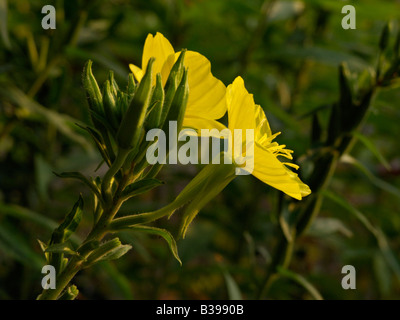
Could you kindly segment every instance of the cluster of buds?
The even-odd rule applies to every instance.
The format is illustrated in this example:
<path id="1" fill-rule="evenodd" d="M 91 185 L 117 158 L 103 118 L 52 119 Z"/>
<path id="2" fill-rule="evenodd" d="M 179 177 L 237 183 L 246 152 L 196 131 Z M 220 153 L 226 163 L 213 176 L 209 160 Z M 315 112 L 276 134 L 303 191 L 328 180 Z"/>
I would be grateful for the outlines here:
<path id="1" fill-rule="evenodd" d="M 153 69 L 154 57 L 149 60 L 144 76 L 139 83 L 135 81 L 133 74 L 129 74 L 126 91 L 121 90 L 114 78 L 114 74 L 111 70 L 108 78 L 104 83 L 101 91 L 92 71 L 92 60 L 86 63 L 83 74 L 83 83 L 89 105 L 91 118 L 94 128 L 85 128 L 92 136 L 105 162 L 111 166 L 122 153 L 123 162 L 128 165 L 134 164 L 139 165 L 141 172 L 148 166 L 144 156 L 150 143 L 144 139 L 147 131 L 154 128 L 158 128 L 167 131 L 169 121 L 177 121 L 178 130 L 181 129 L 189 95 L 188 72 L 183 63 L 186 51 L 182 51 L 171 70 L 165 85 L 162 84 L 161 74 L 154 75 Z"/>

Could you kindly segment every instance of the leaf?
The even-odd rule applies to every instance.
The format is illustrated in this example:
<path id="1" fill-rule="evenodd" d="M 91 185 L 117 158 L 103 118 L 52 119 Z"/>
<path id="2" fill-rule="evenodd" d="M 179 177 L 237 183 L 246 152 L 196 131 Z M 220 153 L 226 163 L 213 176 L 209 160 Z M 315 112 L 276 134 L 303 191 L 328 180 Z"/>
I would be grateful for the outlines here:
<path id="1" fill-rule="evenodd" d="M 9 255 L 13 257 L 20 262 L 26 266 L 31 267 L 37 270 L 41 269 L 45 262 L 42 256 L 33 251 L 31 247 L 18 231 L 10 224 L 3 220 L 0 225 L 0 252 L 3 252 L 2 255 Z"/>
<path id="2" fill-rule="evenodd" d="M 59 300 L 73 300 L 76 298 L 79 293 L 79 291 L 75 285 L 70 285 L 62 294 L 58 299 Z"/>
<path id="3" fill-rule="evenodd" d="M 130 198 L 147 192 L 153 189 L 154 188 L 164 184 L 164 182 L 157 179 L 152 178 L 150 179 L 146 179 L 135 182 L 127 186 L 122 193 L 121 196 L 124 200 L 126 200 Z"/>
<path id="4" fill-rule="evenodd" d="M 82 216 L 83 205 L 84 205 L 82 196 L 80 194 L 79 198 L 69 213 L 59 227 L 54 230 L 50 243 L 52 245 L 57 243 L 61 243 L 69 239 L 69 238 L 75 231 L 80 223 Z"/>
<path id="5" fill-rule="evenodd" d="M 26 112 L 22 113 L 26 117 L 35 118 L 41 121 L 46 121 L 51 124 L 65 136 L 78 143 L 87 151 L 91 151 L 91 148 L 84 136 L 71 128 L 77 129 L 75 123 L 79 121 L 67 115 L 58 113 L 53 110 L 48 109 L 38 103 L 30 98 L 26 94 L 16 87 L 9 86 L 5 88 L 0 88 L 1 93 L 16 105 Z"/>
<path id="6" fill-rule="evenodd" d="M 110 168 L 112 163 L 106 146 L 103 139 L 99 133 L 95 130 L 91 128 L 86 126 L 82 126 L 78 124 L 77 125 L 88 132 L 92 138 L 96 145 L 103 159 L 107 164 Z"/>
<path id="7" fill-rule="evenodd" d="M 286 278 L 290 279 L 302 286 L 315 300 L 323 300 L 322 296 L 319 292 L 307 279 L 300 275 L 292 271 L 285 269 L 281 267 L 278 267 L 278 273 L 282 276 Z"/>
<path id="8" fill-rule="evenodd" d="M 153 227 L 145 226 L 131 226 L 133 227 L 129 227 L 129 229 L 135 231 L 148 233 L 160 236 L 164 238 L 168 244 L 169 247 L 172 253 L 178 262 L 182 265 L 182 263 L 179 257 L 176 242 L 172 235 L 167 230 Z"/>
<path id="9" fill-rule="evenodd" d="M 376 147 L 375 145 L 370 139 L 359 132 L 357 131 L 356 130 L 353 134 L 356 138 L 366 146 L 376 157 L 384 167 L 388 170 L 390 170 L 390 165 L 383 155 L 382 154 Z"/>
<path id="10" fill-rule="evenodd" d="M 287 207 L 283 208 L 282 207 L 281 213 L 279 216 L 279 223 L 283 234 L 288 242 L 289 243 L 293 242 L 293 229 L 290 222 L 290 212 Z"/>
<path id="11" fill-rule="evenodd" d="M 44 250 L 44 252 L 49 253 L 60 253 L 72 255 L 77 255 L 77 253 L 70 242 L 68 241 L 66 242 L 50 245 Z"/>
<path id="12" fill-rule="evenodd" d="M 35 176 L 37 188 L 37 190 L 41 199 L 47 199 L 48 197 L 48 187 L 50 183 L 53 176 L 51 174 L 51 168 L 49 164 L 45 161 L 41 155 L 35 155 L 34 161 L 35 165 Z"/>
<path id="13" fill-rule="evenodd" d="M 310 228 L 307 232 L 308 234 L 320 237 L 325 237 L 332 234 L 336 233 L 340 233 L 345 236 L 349 238 L 353 236 L 352 231 L 345 226 L 344 223 L 337 219 L 333 218 L 317 217 L 313 222 Z"/>
<path id="14" fill-rule="evenodd" d="M 114 260 L 119 258 L 128 252 L 132 247 L 131 245 L 122 245 L 118 237 L 108 241 L 104 243 L 99 247 L 92 252 L 87 258 L 85 265 L 86 268 L 100 261 L 110 260 Z"/>
<path id="15" fill-rule="evenodd" d="M 338 204 L 347 210 L 364 225 L 365 228 L 374 236 L 387 264 L 389 265 L 399 281 L 400 281 L 400 266 L 399 262 L 393 253 L 389 245 L 385 235 L 381 229 L 372 225 L 370 221 L 366 218 L 364 214 L 355 208 L 343 198 L 327 190 L 321 191 L 324 196 L 330 199 Z"/>
<path id="16" fill-rule="evenodd" d="M 275 22 L 290 19 L 300 14 L 305 8 L 305 4 L 301 1 L 275 1 L 277 2 L 272 2 L 272 7 L 268 16 L 268 22 Z"/>
<path id="17" fill-rule="evenodd" d="M 132 292 L 131 282 L 124 273 L 118 270 L 113 264 L 108 261 L 103 261 L 97 267 L 101 267 L 101 271 L 107 274 L 107 280 L 109 284 L 114 290 L 114 292 L 120 295 L 122 299 L 129 300 L 133 300 L 134 296 Z"/>
<path id="18" fill-rule="evenodd" d="M 228 272 L 224 272 L 224 277 L 227 288 L 229 299 L 230 300 L 242 300 L 242 295 L 240 289 L 237 284 L 235 280 L 233 278 Z"/>
<path id="19" fill-rule="evenodd" d="M 29 221 L 34 223 L 52 232 L 58 225 L 56 222 L 38 213 L 17 205 L 9 204 L 4 204 L 0 203 L 0 211 L 3 215 L 7 215 L 18 219 L 22 221 Z M 81 241 L 81 239 L 75 235 L 71 235 L 71 241 L 77 246 Z"/>
<path id="20" fill-rule="evenodd" d="M 69 178 L 78 179 L 89 187 L 97 197 L 100 200 L 102 200 L 101 194 L 99 188 L 91 181 L 85 177 L 82 173 L 78 172 L 64 172 L 59 174 L 55 172 L 53 172 L 55 175 L 61 178 Z"/>
<path id="21" fill-rule="evenodd" d="M 360 162 L 358 160 L 351 156 L 346 154 L 342 156 L 340 160 L 345 163 L 348 163 L 353 165 L 357 168 L 376 186 L 394 195 L 399 198 L 400 198 L 400 189 L 399 189 L 385 181 L 377 177 L 367 168 Z"/>

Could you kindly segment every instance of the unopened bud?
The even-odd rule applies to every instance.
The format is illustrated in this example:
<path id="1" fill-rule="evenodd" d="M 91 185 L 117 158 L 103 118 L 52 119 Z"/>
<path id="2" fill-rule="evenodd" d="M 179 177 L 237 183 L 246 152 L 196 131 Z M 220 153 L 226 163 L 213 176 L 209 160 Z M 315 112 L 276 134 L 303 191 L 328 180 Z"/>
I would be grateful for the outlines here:
<path id="1" fill-rule="evenodd" d="M 134 147 L 138 143 L 143 125 L 150 102 L 152 87 L 152 68 L 155 59 L 151 58 L 148 63 L 145 75 L 143 77 L 127 111 L 123 117 L 122 121 L 117 134 L 117 140 L 118 146 L 124 149 L 129 149 Z"/>

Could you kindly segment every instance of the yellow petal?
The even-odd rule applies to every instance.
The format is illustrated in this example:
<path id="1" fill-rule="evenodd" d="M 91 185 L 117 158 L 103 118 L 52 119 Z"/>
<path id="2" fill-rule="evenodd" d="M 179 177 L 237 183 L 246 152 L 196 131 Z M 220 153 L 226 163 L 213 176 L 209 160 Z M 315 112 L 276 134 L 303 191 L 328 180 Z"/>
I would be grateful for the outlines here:
<path id="1" fill-rule="evenodd" d="M 263 138 L 265 135 L 269 138 L 272 134 L 269 123 L 266 116 L 264 111 L 261 107 L 260 105 L 256 105 L 255 108 L 255 115 L 256 119 L 255 120 L 257 129 L 255 135 L 256 140 Z"/>
<path id="2" fill-rule="evenodd" d="M 223 131 L 221 130 L 227 129 L 224 125 L 219 122 L 215 120 L 208 119 L 197 117 L 195 117 L 185 116 L 183 123 L 183 127 L 187 128 L 191 128 L 195 129 L 198 133 L 199 134 L 201 134 L 201 129 L 207 129 L 209 130 L 216 129 L 219 131 Z"/>
<path id="3" fill-rule="evenodd" d="M 138 82 L 140 82 L 143 76 L 143 71 L 138 67 L 132 64 L 129 64 L 130 69 L 132 72 L 135 78 Z"/>
<path id="4" fill-rule="evenodd" d="M 157 32 L 157 33 L 153 38 L 153 34 L 149 34 L 146 39 L 143 51 L 142 60 L 142 70 L 145 70 L 148 62 L 151 57 L 153 57 L 156 59 L 153 65 L 154 79 L 156 74 L 161 72 L 164 64 L 170 56 L 175 54 L 175 51 L 170 43 L 161 33 Z"/>
<path id="5" fill-rule="evenodd" d="M 277 189 L 298 200 L 300 200 L 307 195 L 312 191 L 298 178 L 298 175 L 290 170 L 273 155 L 272 153 L 265 149 L 256 142 L 254 149 L 254 166 L 253 175 L 265 183 Z"/>
<path id="6" fill-rule="evenodd" d="M 226 98 L 225 100 L 226 89 L 225 85 L 211 74 L 211 65 L 208 59 L 196 52 L 187 50 L 184 63 L 188 70 L 189 97 L 186 112 L 187 116 L 198 116 L 209 119 L 219 119 L 226 113 Z"/>
<path id="7" fill-rule="evenodd" d="M 241 77 L 237 77 L 232 84 L 228 86 L 227 91 L 227 102 L 229 127 L 231 130 L 236 129 L 256 129 L 255 115 L 256 111 L 253 96 L 252 94 L 249 94 L 244 85 L 244 81 Z"/>

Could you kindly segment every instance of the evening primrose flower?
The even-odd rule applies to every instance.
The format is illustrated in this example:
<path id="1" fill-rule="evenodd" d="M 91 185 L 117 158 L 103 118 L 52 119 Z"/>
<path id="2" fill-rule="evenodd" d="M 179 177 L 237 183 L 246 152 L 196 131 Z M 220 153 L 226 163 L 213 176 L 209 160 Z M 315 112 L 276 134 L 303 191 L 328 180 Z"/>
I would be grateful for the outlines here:
<path id="1" fill-rule="evenodd" d="M 226 113 L 226 98 L 225 100 L 226 89 L 225 85 L 211 74 L 211 65 L 208 59 L 196 52 L 192 51 L 186 51 L 184 61 L 184 65 L 188 70 L 188 83 L 190 92 L 186 109 L 183 126 L 197 129 L 216 128 L 220 128 L 223 126 L 215 119 L 219 119 Z M 160 73 L 163 86 L 165 85 L 172 67 L 179 56 L 180 52 L 175 53 L 174 49 L 170 43 L 160 32 L 155 35 L 149 34 L 146 39 L 144 46 L 142 58 L 142 69 L 132 64 L 128 65 L 136 79 L 140 82 L 142 79 L 148 63 L 151 57 L 155 58 L 153 68 L 154 80 L 156 74 Z"/>
<path id="2" fill-rule="evenodd" d="M 281 133 L 272 134 L 267 118 L 262 108 L 254 102 L 253 95 L 247 92 L 242 77 L 237 77 L 233 83 L 227 87 L 227 91 L 228 127 L 231 132 L 240 129 L 244 131 L 248 129 L 254 129 L 254 141 L 245 141 L 243 138 L 241 147 L 235 140 L 233 146 L 233 160 L 247 156 L 254 157 L 254 165 L 250 173 L 263 182 L 279 190 L 296 199 L 300 200 L 311 193 L 309 187 L 300 180 L 297 174 L 287 167 L 292 167 L 298 170 L 298 166 L 294 164 L 278 160 L 279 156 L 292 160 L 292 150 L 286 149 L 286 145 L 280 145 L 272 140 Z M 242 146 L 251 144 L 254 143 L 254 148 L 252 154 L 245 154 L 242 149 L 246 150 Z M 240 160 L 238 162 L 242 163 L 244 161 Z"/>

